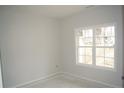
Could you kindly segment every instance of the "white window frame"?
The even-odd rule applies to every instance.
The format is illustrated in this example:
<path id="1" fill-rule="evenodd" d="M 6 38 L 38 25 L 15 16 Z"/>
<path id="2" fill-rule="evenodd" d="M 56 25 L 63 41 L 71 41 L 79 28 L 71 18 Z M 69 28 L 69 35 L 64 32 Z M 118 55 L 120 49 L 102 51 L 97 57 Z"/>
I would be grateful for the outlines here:
<path id="1" fill-rule="evenodd" d="M 75 48 L 76 52 L 75 50 L 76 58 L 76 65 L 81 66 L 89 67 L 99 69 L 108 70 L 112 71 L 116 71 L 117 67 L 117 24 L 115 23 L 107 23 L 109 24 L 105 24 L 93 26 L 87 26 L 81 27 L 77 29 L 75 29 L 75 34 L 74 32 L 75 40 Z M 94 37 L 95 34 L 94 33 L 95 32 L 94 29 L 100 27 L 107 27 L 108 26 L 114 26 L 115 32 L 115 44 L 113 48 L 114 48 L 114 68 L 111 68 L 102 66 L 98 66 L 95 64 L 96 60 L 96 48 L 98 48 L 94 46 L 94 43 L 93 44 L 92 48 L 95 48 L 93 49 L 92 50 L 92 54 L 95 54 L 93 55 L 92 56 L 92 64 L 88 64 L 80 63 L 78 61 L 78 53 L 77 42 L 76 38 L 77 39 L 76 35 L 77 31 L 87 28 L 88 29 L 93 29 L 93 43 L 94 42 L 96 41 L 94 41 L 96 37 Z M 102 48 L 105 48 L 105 46 L 103 47 L 102 45 Z M 108 49 L 108 46 L 107 47 Z"/>

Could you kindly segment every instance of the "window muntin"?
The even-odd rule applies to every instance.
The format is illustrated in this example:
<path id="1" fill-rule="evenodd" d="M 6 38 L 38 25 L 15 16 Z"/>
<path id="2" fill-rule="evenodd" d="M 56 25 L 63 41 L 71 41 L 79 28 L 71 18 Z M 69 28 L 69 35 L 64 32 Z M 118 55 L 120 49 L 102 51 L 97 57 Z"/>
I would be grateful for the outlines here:
<path id="1" fill-rule="evenodd" d="M 86 29 L 82 30 L 78 32 L 77 33 L 77 44 L 78 50 L 77 48 L 78 54 L 78 61 L 79 63 L 88 64 L 92 64 L 92 53 L 93 39 L 93 30 L 91 29 Z"/>
<path id="2" fill-rule="evenodd" d="M 114 63 L 115 59 L 114 56 L 115 36 L 115 26 L 113 25 L 107 25 L 109 26 L 104 26 L 89 28 L 81 29 L 76 32 L 76 42 L 78 42 L 76 46 L 78 47 L 76 47 L 78 51 L 77 52 L 77 63 L 85 64 L 89 64 L 91 65 L 103 67 L 114 68 L 115 62 Z"/>

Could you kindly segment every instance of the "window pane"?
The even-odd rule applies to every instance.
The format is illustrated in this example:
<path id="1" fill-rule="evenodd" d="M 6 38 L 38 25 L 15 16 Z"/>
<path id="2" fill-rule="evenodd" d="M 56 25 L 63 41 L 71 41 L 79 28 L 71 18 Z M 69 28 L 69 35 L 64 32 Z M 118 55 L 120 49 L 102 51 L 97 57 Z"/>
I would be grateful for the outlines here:
<path id="1" fill-rule="evenodd" d="M 85 56 L 79 56 L 78 61 L 80 63 L 84 63 L 85 61 Z"/>
<path id="2" fill-rule="evenodd" d="M 84 43 L 85 46 L 92 46 L 92 38 L 85 38 Z"/>
<path id="3" fill-rule="evenodd" d="M 96 38 L 96 46 L 104 46 L 104 38 Z"/>
<path id="4" fill-rule="evenodd" d="M 92 55 L 92 48 L 86 48 L 86 54 L 87 56 Z"/>
<path id="5" fill-rule="evenodd" d="M 85 48 L 78 48 L 78 52 L 79 56 L 85 55 Z"/>
<path id="6" fill-rule="evenodd" d="M 83 38 L 79 37 L 79 46 L 84 46 Z"/>
<path id="7" fill-rule="evenodd" d="M 92 29 L 89 29 L 85 30 L 85 37 L 93 37 L 93 30 Z"/>
<path id="8" fill-rule="evenodd" d="M 105 48 L 105 57 L 110 57 L 114 58 L 114 48 Z"/>
<path id="9" fill-rule="evenodd" d="M 96 65 L 99 66 L 104 66 L 104 57 L 96 57 Z"/>
<path id="10" fill-rule="evenodd" d="M 92 38 L 85 38 L 79 37 L 79 46 L 92 46 Z"/>
<path id="11" fill-rule="evenodd" d="M 77 31 L 76 36 L 77 34 L 77 42 L 79 46 L 92 46 L 93 38 L 93 30 L 91 29 L 85 29 L 87 30 Z"/>
<path id="12" fill-rule="evenodd" d="M 109 26 L 111 27 L 105 27 L 105 36 L 115 36 L 114 26 Z"/>
<path id="13" fill-rule="evenodd" d="M 112 28 L 112 32 L 111 30 L 112 36 L 115 36 L 115 27 L 114 26 L 110 27 Z"/>
<path id="14" fill-rule="evenodd" d="M 104 48 L 96 48 L 96 56 L 100 56 L 104 57 Z"/>
<path id="15" fill-rule="evenodd" d="M 104 28 L 97 28 L 95 31 L 96 37 L 104 37 Z"/>
<path id="16" fill-rule="evenodd" d="M 92 64 L 92 56 L 86 56 L 86 58 L 85 63 L 88 64 Z"/>
<path id="17" fill-rule="evenodd" d="M 114 67 L 114 59 L 110 58 L 105 58 L 105 66 L 108 67 Z"/>
<path id="18" fill-rule="evenodd" d="M 105 40 L 105 46 L 113 46 L 115 42 L 115 38 L 113 37 L 106 37 L 104 38 Z"/>

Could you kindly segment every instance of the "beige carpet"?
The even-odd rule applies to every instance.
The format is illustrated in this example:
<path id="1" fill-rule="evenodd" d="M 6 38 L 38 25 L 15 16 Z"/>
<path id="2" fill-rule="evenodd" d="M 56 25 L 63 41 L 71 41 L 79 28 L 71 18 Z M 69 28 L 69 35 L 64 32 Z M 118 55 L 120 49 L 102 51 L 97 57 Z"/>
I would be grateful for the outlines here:
<path id="1" fill-rule="evenodd" d="M 30 85 L 28 86 L 24 86 L 27 88 L 108 88 L 108 86 L 103 85 L 92 82 L 85 80 L 81 80 L 71 79 L 63 77 L 58 77 L 56 78 L 42 82 L 40 82 L 40 81 L 35 84 Z"/>

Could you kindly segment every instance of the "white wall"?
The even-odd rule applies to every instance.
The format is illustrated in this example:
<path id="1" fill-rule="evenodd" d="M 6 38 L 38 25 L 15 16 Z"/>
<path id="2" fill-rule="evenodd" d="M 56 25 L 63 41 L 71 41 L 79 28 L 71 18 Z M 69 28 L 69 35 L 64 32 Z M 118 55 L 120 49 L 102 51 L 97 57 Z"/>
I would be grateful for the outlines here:
<path id="1" fill-rule="evenodd" d="M 2 78 L 1 67 L 1 59 L 0 61 L 0 88 L 2 88 L 3 87 L 2 82 Z"/>
<path id="2" fill-rule="evenodd" d="M 124 6 L 122 6 L 123 19 L 123 36 L 124 34 Z M 124 75 L 124 62 L 123 63 L 123 77 Z M 123 81 L 123 89 L 124 87 L 124 79 Z M 124 54 L 124 48 L 123 49 L 123 56 Z M 124 41 L 124 36 L 123 39 Z M 124 46 L 124 42 L 123 45 Z M 124 56 L 123 59 L 124 60 Z"/>
<path id="3" fill-rule="evenodd" d="M 62 28 L 61 35 L 62 35 L 61 38 L 62 42 L 61 45 L 62 51 L 61 49 L 62 54 L 61 55 L 63 60 L 62 61 L 63 67 L 62 71 L 71 73 L 82 77 L 86 77 L 92 79 L 113 85 L 121 87 L 122 86 L 122 82 L 121 78 L 122 74 L 122 56 L 123 58 L 122 51 L 122 42 L 123 44 L 122 37 L 122 10 L 121 6 L 100 6 L 95 8 L 89 9 L 88 9 L 80 14 L 78 14 L 74 16 L 66 18 L 61 20 L 61 30 Z M 104 24 L 108 23 L 112 23 L 115 22 L 117 23 L 117 37 L 116 45 L 117 43 L 116 53 L 117 57 L 116 55 L 117 61 L 116 59 L 117 65 L 117 71 L 115 72 L 107 70 L 91 68 L 83 66 L 80 66 L 76 65 L 75 45 L 75 41 L 74 32 L 75 29 L 80 27 L 91 26 Z"/>
<path id="4" fill-rule="evenodd" d="M 2 40 L 1 36 L 2 36 L 0 32 L 0 87 L 1 89 L 3 87 L 2 74 L 2 65 L 1 52 L 1 40 Z M 2 27 L 1 23 L 2 25 L 2 23 L 0 21 L 0 28 L 3 28 Z M 0 16 L 0 20 L 2 20 L 1 14 Z M 1 31 L 3 29 L 0 30 Z"/>
<path id="5" fill-rule="evenodd" d="M 60 67 L 62 71 L 67 72 L 78 75 L 78 76 L 85 77 L 100 81 L 105 82 L 112 85 L 121 86 L 122 84 L 121 76 L 122 76 L 122 41 L 122 19 L 121 6 L 101 6 L 84 11 L 80 14 L 75 15 L 61 20 L 56 20 L 51 18 L 47 18 L 37 14 L 31 12 L 29 8 L 29 12 L 25 7 L 21 6 L 0 6 L 0 45 L 2 54 L 4 79 L 4 87 L 11 87 L 33 80 L 43 77 L 52 73 L 58 72 Z M 117 42 L 116 42 L 118 46 L 116 52 L 118 56 L 117 59 L 117 71 L 115 72 L 99 69 L 85 67 L 81 66 L 77 66 L 75 60 L 76 57 L 75 52 L 75 48 L 74 29 L 80 27 L 87 26 L 91 26 L 108 23 L 112 23 L 114 22 L 118 23 L 117 24 Z M 56 68 L 56 65 L 60 65 L 59 68 Z"/>
<path id="6" fill-rule="evenodd" d="M 4 82 L 4 87 L 12 87 L 17 85 L 20 84 L 37 79 L 56 72 L 58 71 L 58 68 L 56 68 L 56 65 L 59 65 L 59 38 L 58 23 L 55 19 L 47 18 L 40 16 L 41 15 L 31 13 L 30 10 L 28 11 L 22 6 L 1 6 L 0 9 L 1 15 L 0 15 L 2 20 L 0 21 L 1 27 L 0 33 L 1 41 L 2 58 L 3 62 Z"/>

